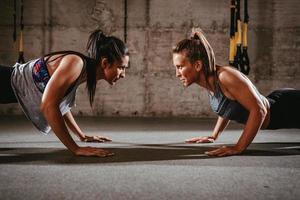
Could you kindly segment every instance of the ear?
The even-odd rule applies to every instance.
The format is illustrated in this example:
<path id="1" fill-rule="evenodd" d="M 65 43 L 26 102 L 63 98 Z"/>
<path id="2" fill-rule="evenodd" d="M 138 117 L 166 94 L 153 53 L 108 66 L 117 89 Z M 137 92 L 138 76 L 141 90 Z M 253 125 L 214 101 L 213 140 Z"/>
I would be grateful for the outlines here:
<path id="1" fill-rule="evenodd" d="M 194 65 L 197 72 L 201 71 L 202 67 L 202 61 L 200 60 L 196 60 L 198 61 L 195 61 Z"/>
<path id="2" fill-rule="evenodd" d="M 101 58 L 101 67 L 104 69 L 109 67 L 109 63 L 107 58 Z"/>

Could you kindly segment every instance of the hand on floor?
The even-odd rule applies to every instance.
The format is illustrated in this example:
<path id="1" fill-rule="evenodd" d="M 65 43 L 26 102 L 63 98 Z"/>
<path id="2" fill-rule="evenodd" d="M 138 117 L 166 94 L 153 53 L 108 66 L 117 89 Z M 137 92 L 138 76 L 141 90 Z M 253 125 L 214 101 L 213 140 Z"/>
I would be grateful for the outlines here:
<path id="1" fill-rule="evenodd" d="M 202 137 L 197 137 L 189 139 L 188 139 L 184 142 L 189 143 L 213 143 L 215 139 L 211 136 L 204 136 Z"/>
<path id="2" fill-rule="evenodd" d="M 110 152 L 109 151 L 94 147 L 80 147 L 76 150 L 75 150 L 74 154 L 77 156 L 91 156 L 102 157 L 106 157 L 114 155 L 114 153 Z"/>
<path id="3" fill-rule="evenodd" d="M 111 142 L 112 140 L 110 138 L 102 136 L 91 136 L 85 135 L 85 137 L 81 140 L 84 142 L 97 142 L 101 143 L 106 142 Z"/>
<path id="4" fill-rule="evenodd" d="M 223 146 L 219 148 L 214 150 L 205 152 L 206 155 L 211 156 L 221 157 L 226 156 L 236 155 L 241 153 L 243 152 L 236 147 L 235 146 L 231 147 L 230 147 Z"/>

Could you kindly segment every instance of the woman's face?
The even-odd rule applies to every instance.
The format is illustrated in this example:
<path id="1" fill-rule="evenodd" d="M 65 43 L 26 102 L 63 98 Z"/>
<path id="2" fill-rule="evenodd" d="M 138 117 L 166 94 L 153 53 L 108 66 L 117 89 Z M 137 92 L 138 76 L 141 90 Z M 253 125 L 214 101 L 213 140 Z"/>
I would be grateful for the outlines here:
<path id="1" fill-rule="evenodd" d="M 199 72 L 201 68 L 199 62 L 195 62 L 195 64 L 192 64 L 186 56 L 185 53 L 174 53 L 173 56 L 173 63 L 176 69 L 176 77 L 178 77 L 184 86 L 187 87 L 198 80 L 199 78 Z"/>
<path id="2" fill-rule="evenodd" d="M 106 59 L 106 62 L 102 63 L 104 75 L 104 78 L 109 84 L 114 85 L 120 78 L 124 78 L 125 76 L 125 69 L 128 68 L 129 58 L 129 56 L 124 56 L 121 60 L 113 62 L 115 63 L 109 64 Z"/>

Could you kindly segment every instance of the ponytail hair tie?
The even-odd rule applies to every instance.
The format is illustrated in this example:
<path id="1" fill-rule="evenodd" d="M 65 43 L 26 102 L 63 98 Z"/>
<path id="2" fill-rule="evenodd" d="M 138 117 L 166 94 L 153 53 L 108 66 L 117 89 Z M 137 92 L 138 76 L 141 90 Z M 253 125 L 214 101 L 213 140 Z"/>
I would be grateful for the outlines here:
<path id="1" fill-rule="evenodd" d="M 210 71 L 215 73 L 216 72 L 215 55 L 213 50 L 211 46 L 204 35 L 204 34 L 201 28 L 192 28 L 192 32 L 191 34 L 192 38 L 200 42 L 205 49 L 208 59 L 208 66 Z"/>
<path id="2" fill-rule="evenodd" d="M 109 37 L 104 33 L 104 32 L 100 31 L 100 37 L 104 38 L 105 39 Z"/>
<path id="3" fill-rule="evenodd" d="M 196 40 L 201 40 L 201 35 L 203 35 L 203 31 L 199 28 L 192 28 L 191 37 L 192 41 L 193 39 Z"/>

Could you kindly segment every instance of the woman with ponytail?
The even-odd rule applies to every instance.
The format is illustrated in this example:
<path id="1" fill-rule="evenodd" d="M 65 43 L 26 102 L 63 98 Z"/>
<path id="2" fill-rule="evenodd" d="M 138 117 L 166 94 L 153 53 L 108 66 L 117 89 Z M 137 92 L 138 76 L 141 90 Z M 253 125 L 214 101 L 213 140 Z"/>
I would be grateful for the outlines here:
<path id="1" fill-rule="evenodd" d="M 28 119 L 35 125 L 38 130 L 45 134 L 49 133 L 51 129 L 65 146 L 75 155 L 84 156 L 97 156 L 101 157 L 113 155 L 111 152 L 101 149 L 93 147 L 79 147 L 72 138 L 69 133 L 68 128 L 79 137 L 80 140 L 86 142 L 103 142 L 110 141 L 110 139 L 102 136 L 89 136 L 84 133 L 77 124 L 70 110 L 73 105 L 75 100 L 76 90 L 80 84 L 86 83 L 91 108 L 93 103 L 95 94 L 97 81 L 103 79 L 113 86 L 119 79 L 125 77 L 125 70 L 128 66 L 129 58 L 128 50 L 123 41 L 113 36 L 107 36 L 100 30 L 95 30 L 89 37 L 87 45 L 87 56 L 75 51 L 63 51 L 51 53 L 23 64 L 16 63 L 13 67 L 0 66 L 0 90 L 1 94 L 0 99 L 0 103 L 19 103 Z"/>
<path id="2" fill-rule="evenodd" d="M 299 114 L 300 112 L 300 90 L 290 89 L 286 89 L 276 90 L 266 97 L 260 94 L 256 88 L 247 77 L 234 68 L 227 66 L 216 65 L 214 52 L 204 35 L 200 29 L 193 29 L 192 34 L 190 39 L 185 39 L 179 42 L 173 49 L 173 63 L 176 68 L 176 75 L 181 81 L 185 87 L 195 83 L 207 90 L 212 110 L 219 116 L 213 132 L 211 136 L 198 137 L 187 140 L 188 143 L 209 143 L 215 141 L 231 120 L 244 124 L 244 130 L 236 145 L 232 146 L 224 146 L 212 151 L 205 153 L 210 156 L 228 156 L 242 153 L 253 140 L 257 133 L 261 129 L 298 128 L 300 128 Z"/>

